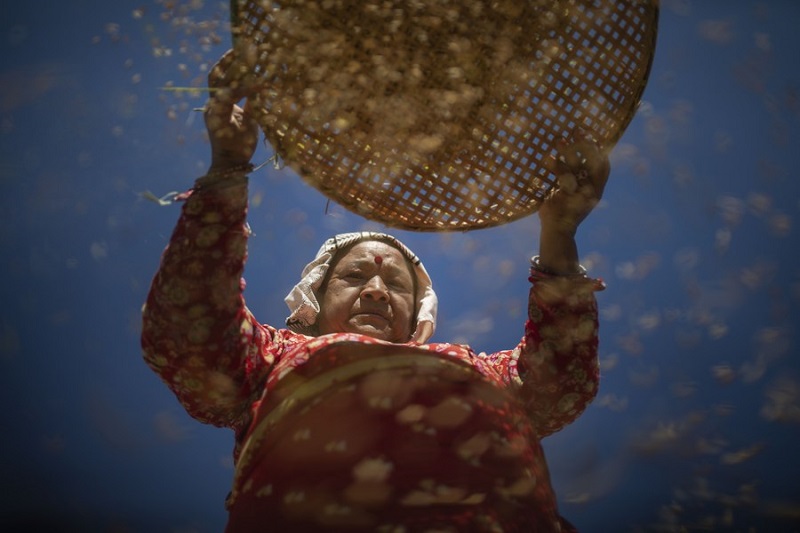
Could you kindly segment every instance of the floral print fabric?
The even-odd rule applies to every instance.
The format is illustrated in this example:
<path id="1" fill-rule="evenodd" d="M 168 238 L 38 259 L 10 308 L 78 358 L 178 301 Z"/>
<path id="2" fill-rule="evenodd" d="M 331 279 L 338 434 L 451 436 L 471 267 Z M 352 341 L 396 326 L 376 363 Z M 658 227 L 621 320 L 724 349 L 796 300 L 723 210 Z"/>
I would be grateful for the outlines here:
<path id="1" fill-rule="evenodd" d="M 539 439 L 571 423 L 596 395 L 599 376 L 597 360 L 597 311 L 593 292 L 602 286 L 586 278 L 562 279 L 533 274 L 524 337 L 514 349 L 479 355 L 467 346 L 442 343 L 397 345 L 353 334 L 334 334 L 316 338 L 258 323 L 244 304 L 242 275 L 246 256 L 247 185 L 243 185 L 188 194 L 179 221 L 163 257 L 144 309 L 142 343 L 146 362 L 160 375 L 192 416 L 203 422 L 234 429 L 236 435 L 234 484 L 228 502 L 228 533 L 272 531 L 378 531 L 395 532 L 438 531 L 566 531 L 571 529 L 559 516 Z"/>

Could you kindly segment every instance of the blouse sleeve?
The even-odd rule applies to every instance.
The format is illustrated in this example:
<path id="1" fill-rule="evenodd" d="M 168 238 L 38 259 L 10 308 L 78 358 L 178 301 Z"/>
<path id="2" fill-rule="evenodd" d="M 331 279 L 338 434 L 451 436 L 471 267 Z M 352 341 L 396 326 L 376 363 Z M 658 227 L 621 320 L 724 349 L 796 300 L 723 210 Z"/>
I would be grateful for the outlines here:
<path id="1" fill-rule="evenodd" d="M 282 347 L 275 329 L 258 323 L 245 305 L 243 296 L 244 282 L 241 277 L 244 267 L 249 230 L 245 222 L 247 207 L 247 184 L 243 183 L 223 188 L 195 190 L 183 196 L 186 200 L 181 215 L 154 279 L 143 312 L 142 344 L 145 361 L 174 392 L 189 414 L 200 421 L 218 426 L 236 427 L 241 425 L 251 403 L 260 392 L 268 371 Z"/>
<path id="2" fill-rule="evenodd" d="M 532 285 L 529 295 L 529 316 L 526 322 L 524 337 L 516 349 L 490 355 L 489 360 L 498 369 L 508 382 L 518 384 L 517 393 L 524 404 L 540 436 L 543 437 L 558 431 L 578 418 L 596 396 L 599 382 L 598 345 L 598 314 L 594 292 L 604 288 L 603 282 L 584 277 L 561 277 L 534 273 L 530 279 Z"/>

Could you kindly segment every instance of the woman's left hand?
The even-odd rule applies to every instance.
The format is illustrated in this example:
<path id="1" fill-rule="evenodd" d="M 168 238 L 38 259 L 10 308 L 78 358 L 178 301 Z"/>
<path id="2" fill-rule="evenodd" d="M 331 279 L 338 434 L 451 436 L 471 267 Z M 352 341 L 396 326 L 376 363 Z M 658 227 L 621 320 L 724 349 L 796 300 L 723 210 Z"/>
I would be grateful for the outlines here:
<path id="1" fill-rule="evenodd" d="M 558 140 L 556 148 L 559 156 L 550 160 L 551 171 L 557 175 L 557 186 L 551 192 L 538 211 L 543 230 L 552 230 L 565 234 L 574 235 L 579 225 L 588 215 L 601 199 L 610 171 L 610 164 L 604 148 L 584 130 L 576 128 L 568 139 Z"/>

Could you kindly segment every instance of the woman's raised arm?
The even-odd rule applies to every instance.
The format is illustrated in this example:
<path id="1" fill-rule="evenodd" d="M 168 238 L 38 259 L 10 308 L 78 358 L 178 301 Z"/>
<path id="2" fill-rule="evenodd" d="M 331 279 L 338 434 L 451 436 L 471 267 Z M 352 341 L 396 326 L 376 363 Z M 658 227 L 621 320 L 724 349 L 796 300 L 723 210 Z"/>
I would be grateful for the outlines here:
<path id="1" fill-rule="evenodd" d="M 539 255 L 533 259 L 531 274 L 532 286 L 529 297 L 529 317 L 518 357 L 517 368 L 523 383 L 521 393 L 541 436 L 557 431 L 577 418 L 597 394 L 599 379 L 598 356 L 598 315 L 594 292 L 603 288 L 602 283 L 587 277 L 579 264 L 575 235 L 579 226 L 600 200 L 611 170 L 606 152 L 585 132 L 576 129 L 571 139 L 559 145 L 559 157 L 553 163 L 553 169 L 558 177 L 559 185 L 540 208 L 541 233 Z"/>
<path id="2" fill-rule="evenodd" d="M 221 426 L 235 426 L 241 422 L 254 395 L 261 393 L 261 386 L 274 356 L 269 348 L 275 331 L 259 325 L 246 307 L 242 293 L 244 284 L 241 278 L 246 258 L 249 231 L 246 223 L 247 201 L 247 175 L 251 169 L 250 161 L 258 139 L 257 125 L 236 102 L 244 96 L 247 89 L 230 80 L 231 71 L 237 64 L 229 51 L 209 74 L 209 85 L 212 91 L 205 115 L 212 151 L 212 161 L 208 174 L 198 179 L 193 189 L 180 197 L 185 200 L 180 217 L 152 284 L 143 313 L 142 345 L 146 361 L 170 387 L 190 414 L 201 421 Z"/>

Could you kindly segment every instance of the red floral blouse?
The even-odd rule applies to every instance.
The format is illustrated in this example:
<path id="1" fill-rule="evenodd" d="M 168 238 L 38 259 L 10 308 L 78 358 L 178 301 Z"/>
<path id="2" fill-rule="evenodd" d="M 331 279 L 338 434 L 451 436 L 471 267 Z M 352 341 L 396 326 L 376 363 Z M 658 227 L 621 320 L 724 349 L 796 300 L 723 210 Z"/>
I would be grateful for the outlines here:
<path id="1" fill-rule="evenodd" d="M 443 343 L 397 345 L 354 334 L 334 334 L 314 338 L 259 323 L 246 307 L 243 297 L 247 237 L 247 185 L 243 184 L 215 190 L 198 190 L 186 195 L 182 213 L 156 275 L 144 309 L 142 341 L 146 363 L 160 375 L 194 419 L 235 430 L 235 476 L 228 502 L 230 533 L 273 531 L 368 531 L 389 532 L 442 531 L 568 531 L 572 528 L 559 515 L 539 439 L 574 421 L 596 395 L 598 384 L 596 291 L 603 285 L 587 278 L 562 278 L 533 274 L 524 337 L 514 349 L 479 355 L 467 346 Z"/>

